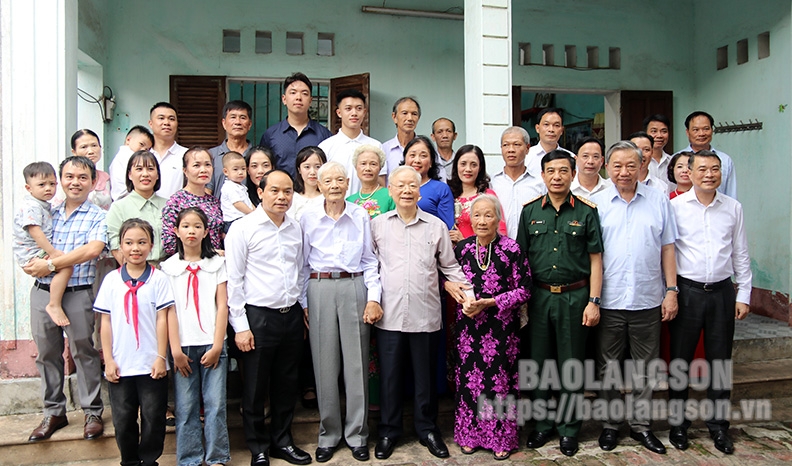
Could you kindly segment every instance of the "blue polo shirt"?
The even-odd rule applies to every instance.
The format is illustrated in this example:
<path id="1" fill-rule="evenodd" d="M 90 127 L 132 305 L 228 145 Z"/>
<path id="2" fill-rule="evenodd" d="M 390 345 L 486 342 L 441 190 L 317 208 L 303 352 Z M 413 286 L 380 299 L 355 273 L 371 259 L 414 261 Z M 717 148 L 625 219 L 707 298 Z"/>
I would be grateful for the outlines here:
<path id="1" fill-rule="evenodd" d="M 271 149 L 275 155 L 274 167 L 286 171 L 294 178 L 296 173 L 296 154 L 302 149 L 308 146 L 318 146 L 320 142 L 330 137 L 331 133 L 326 127 L 314 120 L 309 120 L 308 124 L 299 135 L 285 118 L 284 120 L 268 128 L 261 138 L 260 144 Z"/>

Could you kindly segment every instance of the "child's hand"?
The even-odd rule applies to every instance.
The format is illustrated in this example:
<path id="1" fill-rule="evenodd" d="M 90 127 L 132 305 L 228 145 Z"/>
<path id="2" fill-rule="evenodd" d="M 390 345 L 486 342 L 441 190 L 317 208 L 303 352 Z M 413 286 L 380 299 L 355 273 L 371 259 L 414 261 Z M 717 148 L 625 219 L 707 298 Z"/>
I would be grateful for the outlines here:
<path id="1" fill-rule="evenodd" d="M 181 375 L 188 378 L 192 371 L 189 364 L 193 361 L 184 354 L 180 349 L 176 349 L 178 350 L 172 351 L 173 355 L 174 365 L 176 369 Z"/>
<path id="2" fill-rule="evenodd" d="M 219 348 L 213 347 L 202 356 L 200 362 L 203 367 L 208 368 L 216 369 L 219 362 L 219 358 L 221 353 L 221 349 Z"/>
<path id="3" fill-rule="evenodd" d="M 105 361 L 105 377 L 108 382 L 113 383 L 118 383 L 120 376 L 119 368 L 114 360 L 110 359 Z"/>
<path id="4" fill-rule="evenodd" d="M 167 374 L 165 360 L 159 357 L 158 357 L 152 366 L 151 375 L 150 373 L 151 378 L 156 380 L 165 377 Z"/>

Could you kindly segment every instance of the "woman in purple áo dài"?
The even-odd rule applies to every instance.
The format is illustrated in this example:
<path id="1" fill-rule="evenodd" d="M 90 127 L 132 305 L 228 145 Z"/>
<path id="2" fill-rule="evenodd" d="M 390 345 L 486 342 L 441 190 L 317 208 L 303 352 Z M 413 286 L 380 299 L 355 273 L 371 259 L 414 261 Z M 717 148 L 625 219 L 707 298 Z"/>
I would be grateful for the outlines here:
<path id="1" fill-rule="evenodd" d="M 529 298 L 530 271 L 527 258 L 515 241 L 497 232 L 501 216 L 501 205 L 495 196 L 481 194 L 471 204 L 471 222 L 475 235 L 459 242 L 456 247 L 456 256 L 468 281 L 472 284 L 476 300 L 467 306 L 458 306 L 456 324 L 458 363 L 455 376 L 457 387 L 454 438 L 464 454 L 470 454 L 481 448 L 492 450 L 495 458 L 500 461 L 508 458 L 511 451 L 518 448 L 518 435 L 515 404 L 509 406 L 505 404 L 508 395 L 518 396 L 518 370 L 520 308 Z M 498 415 L 493 404 L 495 398 L 504 403 L 503 415 Z"/>

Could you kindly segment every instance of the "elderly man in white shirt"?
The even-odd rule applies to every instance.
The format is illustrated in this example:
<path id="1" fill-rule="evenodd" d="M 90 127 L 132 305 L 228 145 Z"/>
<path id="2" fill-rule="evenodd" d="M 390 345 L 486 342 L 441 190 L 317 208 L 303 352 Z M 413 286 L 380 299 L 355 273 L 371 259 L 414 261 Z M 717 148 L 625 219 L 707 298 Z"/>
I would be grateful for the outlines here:
<path id="1" fill-rule="evenodd" d="M 381 214 L 372 221 L 371 227 L 375 253 L 380 263 L 383 317 L 376 325 L 381 375 L 381 419 L 378 429 L 379 439 L 374 453 L 377 459 L 389 459 L 403 431 L 402 409 L 403 405 L 403 365 L 409 356 L 412 363 L 415 387 L 414 408 L 415 430 L 421 443 L 435 456 L 442 458 L 448 457 L 449 453 L 437 426 L 438 405 L 436 388 L 437 334 L 442 325 L 439 279 L 440 272 L 449 280 L 445 284 L 446 291 L 460 303 L 467 302 L 465 288 L 470 288 L 455 257 L 447 226 L 438 218 L 419 209 L 417 203 L 420 193 L 421 175 L 411 167 L 402 165 L 389 175 L 389 191 L 396 204 L 396 210 Z"/>
<path id="2" fill-rule="evenodd" d="M 612 185 L 611 181 L 602 177 L 599 173 L 604 163 L 604 147 L 602 142 L 598 139 L 594 137 L 587 137 L 581 141 L 578 147 L 576 160 L 578 169 L 576 177 L 573 180 L 570 188 L 572 193 L 578 196 L 588 199 L 593 195 L 606 189 Z"/>
<path id="3" fill-rule="evenodd" d="M 258 189 L 261 205 L 248 215 L 233 223 L 226 237 L 226 254 L 228 281 L 229 322 L 236 333 L 235 342 L 244 355 L 243 424 L 247 445 L 252 454 L 251 466 L 269 466 L 269 456 L 283 459 L 293 464 L 309 464 L 312 460 L 311 456 L 294 445 L 291 428 L 298 389 L 298 367 L 302 351 L 305 326 L 304 313 L 299 300 L 304 292 L 302 231 L 298 223 L 286 215 L 293 197 L 293 182 L 288 172 L 274 169 L 262 178 Z M 270 422 L 265 424 L 265 393 L 269 394 L 272 413 Z"/>
<path id="4" fill-rule="evenodd" d="M 503 131 L 501 138 L 501 151 L 505 164 L 503 170 L 492 177 L 490 184 L 503 206 L 507 228 L 508 237 L 516 240 L 522 208 L 524 204 L 546 193 L 547 189 L 540 175 L 541 169 L 534 175 L 527 169 L 525 161 L 530 147 L 530 137 L 524 128 L 517 126 L 512 126 Z"/>
<path id="5" fill-rule="evenodd" d="M 638 171 L 643 161 L 643 154 L 633 142 L 621 141 L 611 146 L 606 155 L 606 167 L 614 186 L 592 197 L 600 216 L 604 246 L 603 261 L 603 277 L 599 347 L 597 356 L 601 379 L 619 369 L 628 338 L 631 358 L 638 366 L 659 358 L 661 321 L 671 321 L 678 313 L 674 243 L 677 237 L 677 228 L 667 194 L 638 182 Z M 635 388 L 631 396 L 634 404 L 631 408 L 630 436 L 652 452 L 666 454 L 666 449 L 651 431 L 651 399 L 655 384 L 651 373 L 645 374 L 636 373 L 632 378 Z M 605 420 L 599 440 L 600 447 L 608 452 L 618 445 L 618 431 L 625 412 L 620 418 L 613 417 Z M 605 385 L 601 397 L 610 403 L 620 397 L 618 388 Z"/>
<path id="6" fill-rule="evenodd" d="M 308 314 L 320 418 L 318 445 L 315 456 L 318 462 L 330 461 L 342 437 L 351 449 L 353 458 L 359 461 L 368 461 L 368 358 L 370 326 L 381 318 L 382 310 L 379 304 L 381 293 L 377 259 L 372 249 L 371 228 L 367 210 L 344 199 L 348 183 L 347 172 L 342 164 L 330 161 L 318 170 L 318 185 L 325 202 L 311 208 L 301 218 L 306 284 L 302 302 Z M 346 418 L 342 422 L 339 380 L 343 356 L 343 375 L 346 397 Z"/>
<path id="7" fill-rule="evenodd" d="M 684 360 L 686 370 L 692 362 L 701 331 L 703 330 L 706 359 L 710 366 L 715 363 L 721 364 L 731 359 L 735 319 L 744 319 L 749 312 L 752 276 L 741 203 L 718 191 L 722 179 L 721 161 L 713 151 L 701 151 L 690 156 L 689 163 L 694 188 L 676 197 L 671 203 L 678 222 L 679 236 L 676 242 L 680 310 L 677 319 L 669 323 L 672 365 Z M 713 416 L 705 420 L 716 448 L 726 454 L 733 454 L 733 444 L 727 433 L 729 426 L 726 410 L 730 409 L 730 390 L 714 386 L 707 388 L 707 398 L 713 402 Z M 670 418 L 678 418 L 686 414 L 684 404 L 688 397 L 688 382 L 684 379 L 679 386 L 670 385 L 669 398 L 675 401 L 670 404 Z M 672 426 L 669 439 L 676 448 L 683 450 L 689 446 L 687 431 L 692 419 L 684 419 L 681 425 Z M 737 287 L 736 295 L 731 278 L 735 276 Z"/>

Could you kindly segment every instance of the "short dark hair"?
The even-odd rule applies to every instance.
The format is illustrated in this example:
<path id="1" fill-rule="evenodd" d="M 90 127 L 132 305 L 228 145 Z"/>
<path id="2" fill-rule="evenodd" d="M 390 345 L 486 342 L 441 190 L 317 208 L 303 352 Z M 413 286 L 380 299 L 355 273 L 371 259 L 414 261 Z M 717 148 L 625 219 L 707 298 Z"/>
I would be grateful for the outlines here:
<path id="1" fill-rule="evenodd" d="M 651 146 L 653 147 L 654 145 L 654 138 L 650 135 L 644 131 L 638 131 L 629 135 L 627 139 L 631 140 L 634 138 L 645 138 L 649 140 Z"/>
<path id="2" fill-rule="evenodd" d="M 593 136 L 589 136 L 579 141 L 579 142 L 575 148 L 575 154 L 578 154 L 584 145 L 590 143 L 596 143 L 600 148 L 604 157 L 605 150 L 603 142 L 600 139 Z"/>
<path id="3" fill-rule="evenodd" d="M 134 125 L 128 132 L 126 137 L 136 134 L 142 134 L 146 136 L 150 141 L 153 147 L 155 141 L 153 135 L 149 129 L 141 125 Z"/>
<path id="4" fill-rule="evenodd" d="M 406 155 L 411 147 L 418 143 L 424 143 L 427 147 L 430 154 L 430 158 L 431 164 L 427 174 L 430 179 L 439 180 L 439 167 L 437 161 L 437 154 L 433 144 L 429 138 L 423 135 L 418 135 L 406 144 L 403 153 L 403 157 L 400 165 L 405 165 Z"/>
<path id="5" fill-rule="evenodd" d="M 710 122 L 710 125 L 714 127 L 715 124 L 714 119 L 711 115 L 706 112 L 702 111 L 694 111 L 686 117 L 685 121 L 685 125 L 686 129 L 690 130 L 690 123 L 695 117 L 703 116 L 707 117 Z"/>
<path id="6" fill-rule="evenodd" d="M 84 156 L 69 156 L 64 159 L 61 163 L 59 167 L 58 177 L 61 178 L 63 173 L 64 168 L 67 163 L 71 163 L 71 164 L 79 167 L 88 168 L 91 174 L 92 181 L 96 181 L 96 168 L 94 163 L 88 158 Z"/>
<path id="7" fill-rule="evenodd" d="M 305 194 L 305 185 L 299 170 L 300 165 L 313 155 L 317 155 L 323 164 L 327 162 L 327 158 L 325 152 L 317 146 L 306 146 L 297 153 L 295 161 L 294 189 L 296 193 Z"/>
<path id="8" fill-rule="evenodd" d="M 234 110 L 245 110 L 249 118 L 252 117 L 252 108 L 247 102 L 240 100 L 232 100 L 225 104 L 222 111 L 223 119 L 225 119 L 229 111 Z"/>
<path id="9" fill-rule="evenodd" d="M 152 152 L 144 150 L 139 150 L 132 154 L 127 163 L 125 186 L 130 193 L 134 191 L 134 185 L 130 179 L 129 174 L 133 166 L 139 161 L 145 165 L 149 164 L 153 164 L 157 172 L 157 180 L 154 185 L 154 190 L 155 192 L 159 190 L 161 186 L 161 178 L 160 167 L 157 158 Z"/>
<path id="10" fill-rule="evenodd" d="M 717 158 L 719 165 L 722 165 L 722 161 L 720 157 L 713 151 L 709 150 L 702 150 L 690 153 L 690 157 L 688 162 L 688 166 L 691 171 L 693 167 L 695 159 L 699 157 Z"/>
<path id="11" fill-rule="evenodd" d="M 392 113 L 396 113 L 398 106 L 402 103 L 408 101 L 412 101 L 416 105 L 418 109 L 418 112 L 419 118 L 421 114 L 421 110 L 420 105 L 415 97 L 410 96 L 406 96 L 398 99 L 394 104 L 392 108 Z"/>
<path id="12" fill-rule="evenodd" d="M 655 121 L 659 122 L 663 124 L 670 129 L 671 125 L 669 118 L 662 114 L 655 114 L 648 116 L 644 119 L 642 123 L 644 130 L 648 129 L 648 125 L 652 122 Z"/>
<path id="13" fill-rule="evenodd" d="M 191 213 L 197 215 L 202 222 L 205 230 L 209 231 L 208 217 L 200 207 L 194 206 L 182 209 L 177 215 L 175 223 L 175 228 L 178 229 L 178 226 L 185 216 Z M 202 240 L 201 245 L 201 253 L 200 257 L 203 259 L 210 258 L 218 254 L 212 245 L 211 240 L 211 235 L 207 234 Z M 182 242 L 178 235 L 175 235 L 176 243 L 176 249 L 180 259 L 184 261 L 184 247 Z"/>
<path id="14" fill-rule="evenodd" d="M 348 98 L 352 98 L 361 99 L 365 105 L 366 101 L 366 97 L 360 90 L 356 89 L 345 89 L 338 93 L 336 97 L 336 106 L 339 106 L 343 99 Z"/>
<path id="15" fill-rule="evenodd" d="M 267 185 L 267 180 L 270 175 L 277 172 L 277 173 L 281 173 L 285 175 L 290 179 L 292 179 L 288 172 L 278 169 L 272 169 L 264 174 L 259 184 L 259 188 L 262 190 L 265 190 Z"/>
<path id="16" fill-rule="evenodd" d="M 148 222 L 139 218 L 131 218 L 124 221 L 121 225 L 119 231 L 119 241 L 123 240 L 125 233 L 130 230 L 135 228 L 139 228 L 143 230 L 148 236 L 151 243 L 153 244 L 154 240 L 153 228 L 151 224 Z"/>
<path id="17" fill-rule="evenodd" d="M 305 83 L 309 88 L 312 93 L 313 89 L 312 84 L 310 80 L 304 73 L 300 72 L 296 72 L 291 75 L 284 80 L 283 89 L 284 94 L 289 86 L 295 82 L 299 81 Z"/>
<path id="18" fill-rule="evenodd" d="M 151 108 L 150 111 L 150 115 L 158 108 L 167 108 L 172 110 L 177 113 L 178 113 L 176 107 L 171 104 L 171 103 L 163 101 L 155 103 Z"/>
<path id="19" fill-rule="evenodd" d="M 23 170 L 23 175 L 27 184 L 31 178 L 38 177 L 54 176 L 56 175 L 54 167 L 50 163 L 46 162 L 34 162 L 27 165 Z"/>
<path id="20" fill-rule="evenodd" d="M 572 171 L 576 170 L 576 164 L 575 159 L 569 152 L 560 149 L 556 149 L 548 153 L 543 156 L 541 162 L 541 166 L 542 172 L 544 172 L 545 166 L 548 163 L 554 160 L 564 159 L 569 161 L 570 167 Z"/>
<path id="21" fill-rule="evenodd" d="M 667 167 L 667 178 L 671 183 L 678 184 L 675 178 L 674 169 L 676 164 L 681 157 L 684 156 L 690 157 L 694 153 L 690 151 L 682 151 L 673 155 Z"/>
<path id="22" fill-rule="evenodd" d="M 478 193 L 484 193 L 489 187 L 490 178 L 487 174 L 485 157 L 481 148 L 475 145 L 468 144 L 459 148 L 456 153 L 453 160 L 452 171 L 451 177 L 448 181 L 448 185 L 455 199 L 461 196 L 463 191 L 463 186 L 459 176 L 458 167 L 459 161 L 464 154 L 473 153 L 477 156 L 479 164 L 479 171 L 474 184 Z"/>
<path id="23" fill-rule="evenodd" d="M 76 149 L 77 140 L 83 136 L 88 135 L 92 136 L 96 138 L 101 148 L 101 142 L 99 136 L 93 131 L 89 129 L 79 129 L 72 135 L 70 144 L 72 150 Z"/>
<path id="24" fill-rule="evenodd" d="M 456 132 L 456 127 L 454 121 L 448 118 L 444 117 L 440 117 L 433 122 L 431 127 L 432 129 L 432 134 L 434 134 L 435 130 L 435 124 L 439 121 L 444 120 L 449 121 L 452 125 L 452 130 L 455 134 Z"/>
<path id="25" fill-rule="evenodd" d="M 545 114 L 554 113 L 558 115 L 562 120 L 562 125 L 563 123 L 563 110 L 559 108 L 553 107 L 549 107 L 544 109 L 539 112 L 536 118 L 537 123 L 539 123 Z"/>

